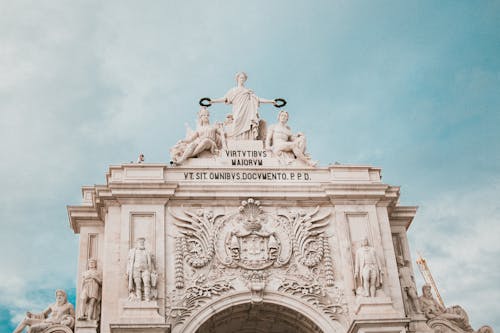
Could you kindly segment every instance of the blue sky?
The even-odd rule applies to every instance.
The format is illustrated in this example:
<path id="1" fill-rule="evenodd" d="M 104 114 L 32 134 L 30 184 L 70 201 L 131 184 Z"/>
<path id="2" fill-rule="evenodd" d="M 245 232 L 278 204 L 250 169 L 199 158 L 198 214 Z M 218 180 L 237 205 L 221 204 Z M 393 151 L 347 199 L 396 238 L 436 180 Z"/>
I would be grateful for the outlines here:
<path id="1" fill-rule="evenodd" d="M 446 304 L 461 304 L 467 311 L 475 328 L 488 323 L 500 330 L 500 317 L 496 304 L 500 296 L 500 241 L 500 174 L 500 1 L 438 1 L 180 1 L 120 2 L 4 1 L 0 1 L 0 132 L 2 191 L 0 195 L 0 251 L 0 332 L 8 332 L 26 310 L 41 311 L 52 299 L 53 290 L 75 288 L 78 237 L 69 228 L 65 205 L 80 203 L 80 186 L 104 183 L 108 165 L 135 160 L 139 152 L 144 152 L 147 162 L 169 162 L 168 149 L 184 135 L 184 122 L 193 126 L 200 96 L 221 97 L 234 83 L 234 73 L 243 70 L 249 74 L 247 85 L 263 98 L 286 97 L 291 127 L 306 133 L 310 154 L 323 165 L 335 162 L 380 166 L 386 183 L 402 186 L 401 203 L 421 207 L 409 233 L 414 257 L 417 250 L 426 255 Z M 221 121 L 229 110 L 220 104 L 212 108 L 212 119 Z M 276 110 L 266 104 L 260 111 L 262 117 L 274 122 Z"/>

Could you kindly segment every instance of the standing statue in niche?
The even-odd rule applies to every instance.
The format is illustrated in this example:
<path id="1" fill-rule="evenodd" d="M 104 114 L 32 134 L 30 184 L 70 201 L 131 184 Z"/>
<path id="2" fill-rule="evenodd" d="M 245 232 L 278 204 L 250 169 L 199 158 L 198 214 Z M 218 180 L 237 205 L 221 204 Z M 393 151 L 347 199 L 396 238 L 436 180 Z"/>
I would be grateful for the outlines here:
<path id="1" fill-rule="evenodd" d="M 64 326 L 70 329 L 73 328 L 75 320 L 74 321 L 75 315 L 73 304 L 67 302 L 67 296 L 65 291 L 61 290 L 57 290 L 55 294 L 56 296 L 56 302 L 43 311 L 42 313 L 34 314 L 28 311 L 25 318 L 23 320 L 12 333 L 21 333 L 25 327 L 29 326 L 28 333 L 37 333 L 54 326 Z"/>
<path id="2" fill-rule="evenodd" d="M 359 281 L 359 288 L 357 289 L 357 293 L 363 296 L 367 296 L 376 297 L 376 289 L 382 285 L 382 275 L 381 266 L 378 257 L 374 248 L 369 246 L 368 239 L 365 237 L 362 241 L 362 246 L 356 251 L 355 260 L 355 271 L 354 273 L 356 281 Z"/>
<path id="3" fill-rule="evenodd" d="M 453 325 L 457 326 L 462 330 L 469 332 L 473 332 L 473 330 L 469 323 L 468 315 L 463 308 L 457 305 L 445 308 L 432 296 L 431 286 L 427 284 L 422 287 L 422 291 L 423 295 L 419 297 L 421 307 L 424 314 L 428 320 L 443 320 Z M 428 324 L 432 329 L 432 322 Z"/>
<path id="4" fill-rule="evenodd" d="M 198 125 L 196 131 L 187 134 L 187 138 L 178 142 L 171 150 L 171 157 L 173 162 L 179 164 L 191 157 L 195 157 L 205 151 L 209 151 L 214 155 L 216 155 L 219 149 L 225 145 L 225 135 L 222 130 L 222 126 L 217 126 L 210 125 L 209 118 L 209 111 L 203 106 L 198 113 Z"/>
<path id="5" fill-rule="evenodd" d="M 418 313 L 422 313 L 415 284 L 414 276 L 413 275 L 411 269 L 407 264 L 410 261 L 404 260 L 403 256 L 397 256 L 398 269 L 401 287 L 403 293 L 403 297 L 405 301 L 405 306 L 408 314 Z"/>
<path id="6" fill-rule="evenodd" d="M 237 86 L 229 90 L 224 97 L 216 99 L 210 100 L 211 103 L 221 103 L 232 104 L 232 113 L 233 119 L 231 125 L 228 129 L 228 138 L 236 140 L 248 140 L 263 139 L 263 133 L 259 133 L 260 122 L 258 110 L 260 104 L 271 104 L 276 105 L 276 101 L 260 98 L 251 90 L 245 87 L 244 85 L 248 77 L 246 73 L 242 72 L 236 74 L 236 80 Z"/>
<path id="7" fill-rule="evenodd" d="M 287 164 L 292 162 L 295 159 L 301 160 L 310 166 L 315 166 L 316 162 L 312 161 L 306 153 L 306 137 L 300 132 L 295 135 L 292 132 L 290 128 L 287 124 L 289 116 L 288 112 L 281 110 L 278 115 L 278 123 L 271 126 L 267 132 L 265 145 L 267 150 L 272 150 L 275 155 L 282 161 Z"/>
<path id="8" fill-rule="evenodd" d="M 82 287 L 80 297 L 81 304 L 79 313 L 78 320 L 99 320 L 100 310 L 101 292 L 102 278 L 101 274 L 97 269 L 97 261 L 94 259 L 88 259 L 88 270 L 83 273 L 82 280 Z"/>
<path id="9" fill-rule="evenodd" d="M 140 237 L 136 241 L 136 246 L 129 251 L 127 270 L 129 297 L 130 300 L 141 301 L 150 301 L 152 298 L 152 287 L 156 287 L 156 273 L 154 270 L 151 253 L 145 248 L 145 238 Z"/>

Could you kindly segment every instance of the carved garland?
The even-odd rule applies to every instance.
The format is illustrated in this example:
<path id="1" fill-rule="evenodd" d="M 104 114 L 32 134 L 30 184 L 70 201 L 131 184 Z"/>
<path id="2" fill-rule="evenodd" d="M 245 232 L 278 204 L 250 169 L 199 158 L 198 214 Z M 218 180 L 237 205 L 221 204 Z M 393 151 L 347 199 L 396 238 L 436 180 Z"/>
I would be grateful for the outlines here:
<path id="1" fill-rule="evenodd" d="M 184 273 L 183 256 L 185 244 L 185 238 L 183 237 L 176 237 L 176 241 L 175 264 L 175 285 L 177 289 L 181 289 L 184 288 Z"/>
<path id="2" fill-rule="evenodd" d="M 204 284 L 202 285 L 198 283 L 186 289 L 186 292 L 183 296 L 180 301 L 176 302 L 175 306 L 173 306 L 170 312 L 170 316 L 172 319 L 173 326 L 183 324 L 186 318 L 190 317 L 193 311 L 200 307 L 208 301 L 214 296 L 218 296 L 234 288 L 229 282 L 225 281 L 226 282 L 218 282 L 211 284 Z"/>
<path id="3" fill-rule="evenodd" d="M 341 315 L 347 312 L 346 304 L 343 300 L 343 296 L 339 288 L 335 288 L 335 296 L 333 300 L 330 294 L 317 283 L 312 283 L 300 284 L 298 281 L 284 280 L 278 289 L 280 291 L 285 292 L 305 300 L 321 310 L 333 320 L 338 320 Z"/>
<path id="4" fill-rule="evenodd" d="M 334 280 L 333 261 L 331 255 L 330 247 L 328 241 L 328 239 L 325 235 L 323 238 L 325 252 L 324 255 L 325 274 L 326 278 L 326 285 L 330 287 L 335 285 L 334 284 Z"/>

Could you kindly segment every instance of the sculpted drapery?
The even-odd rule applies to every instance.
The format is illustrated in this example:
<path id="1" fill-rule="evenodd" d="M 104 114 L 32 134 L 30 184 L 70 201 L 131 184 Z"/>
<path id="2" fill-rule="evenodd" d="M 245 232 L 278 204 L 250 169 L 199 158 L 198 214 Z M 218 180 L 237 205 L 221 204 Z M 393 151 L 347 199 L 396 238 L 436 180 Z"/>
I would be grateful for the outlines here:
<path id="1" fill-rule="evenodd" d="M 246 88 L 244 84 L 247 79 L 247 75 L 243 72 L 241 72 L 236 75 L 236 86 L 228 91 L 224 97 L 210 100 L 213 103 L 224 103 L 232 105 L 231 123 L 225 125 L 227 132 L 227 137 L 236 140 L 253 140 L 258 139 L 259 133 L 259 123 L 260 121 L 258 111 L 260 104 L 271 104 L 276 105 L 276 101 L 260 98 L 250 89 Z"/>
<path id="2" fill-rule="evenodd" d="M 234 119 L 229 135 L 234 139 L 249 140 L 256 138 L 258 129 L 259 119 L 258 113 L 259 99 L 252 90 L 242 86 L 238 86 L 229 90 L 224 97 L 225 103 L 232 104 L 232 111 Z"/>

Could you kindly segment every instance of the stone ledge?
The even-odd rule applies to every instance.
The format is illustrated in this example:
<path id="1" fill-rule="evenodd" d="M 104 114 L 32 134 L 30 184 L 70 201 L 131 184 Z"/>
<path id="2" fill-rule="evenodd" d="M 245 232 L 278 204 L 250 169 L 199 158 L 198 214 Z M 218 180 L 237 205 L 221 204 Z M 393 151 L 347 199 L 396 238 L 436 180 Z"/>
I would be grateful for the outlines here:
<path id="1" fill-rule="evenodd" d="M 151 333 L 170 333 L 171 330 L 170 325 L 166 324 L 110 324 L 110 333 L 142 333 L 146 332 Z"/>
<path id="2" fill-rule="evenodd" d="M 346 333 L 406 333 L 406 328 L 410 322 L 410 318 L 396 318 L 394 319 L 372 319 L 354 320 L 351 324 Z"/>

